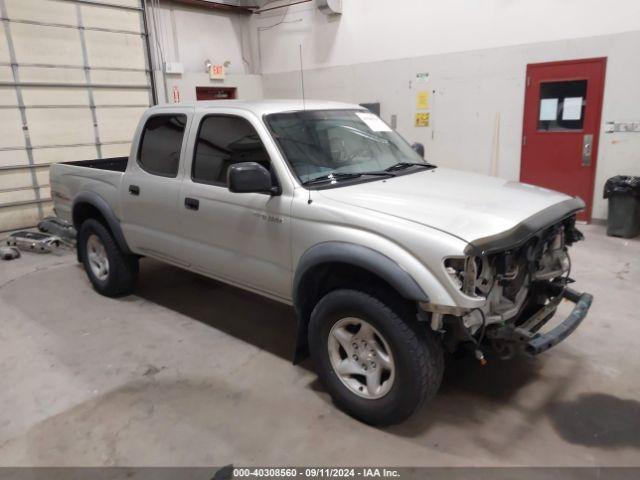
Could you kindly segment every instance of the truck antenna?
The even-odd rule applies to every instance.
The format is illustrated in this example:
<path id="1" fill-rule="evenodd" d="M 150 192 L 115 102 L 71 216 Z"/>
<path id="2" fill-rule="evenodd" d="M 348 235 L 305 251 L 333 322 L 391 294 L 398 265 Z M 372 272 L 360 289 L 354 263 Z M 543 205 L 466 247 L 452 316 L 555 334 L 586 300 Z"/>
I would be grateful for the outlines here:
<path id="1" fill-rule="evenodd" d="M 303 62 L 302 61 L 302 44 L 299 44 L 299 54 L 300 72 L 301 86 L 302 96 L 303 110 L 306 110 L 305 96 L 304 83 Z M 307 203 L 310 204 L 312 203 L 311 192 L 311 187 L 308 190 L 308 199 Z"/>
<path id="2" fill-rule="evenodd" d="M 304 81 L 303 65 L 302 60 L 302 46 L 303 45 L 299 44 L 299 52 L 300 72 L 301 84 L 302 96 L 303 110 L 306 110 L 305 98 Z"/>

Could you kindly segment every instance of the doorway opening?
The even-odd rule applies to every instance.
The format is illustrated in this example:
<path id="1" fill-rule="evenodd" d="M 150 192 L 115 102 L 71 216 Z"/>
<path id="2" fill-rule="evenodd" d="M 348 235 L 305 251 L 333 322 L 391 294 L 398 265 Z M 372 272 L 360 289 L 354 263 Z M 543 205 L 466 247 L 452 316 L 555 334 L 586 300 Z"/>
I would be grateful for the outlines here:
<path id="1" fill-rule="evenodd" d="M 527 66 L 523 128 L 520 181 L 563 192 L 569 195 L 579 197 L 586 203 L 586 210 L 578 215 L 579 220 L 590 221 L 592 208 L 606 65 L 606 58 L 587 59 L 531 64 Z"/>
<path id="2" fill-rule="evenodd" d="M 237 97 L 237 87 L 196 87 L 196 100 L 213 100 L 236 99 Z"/>

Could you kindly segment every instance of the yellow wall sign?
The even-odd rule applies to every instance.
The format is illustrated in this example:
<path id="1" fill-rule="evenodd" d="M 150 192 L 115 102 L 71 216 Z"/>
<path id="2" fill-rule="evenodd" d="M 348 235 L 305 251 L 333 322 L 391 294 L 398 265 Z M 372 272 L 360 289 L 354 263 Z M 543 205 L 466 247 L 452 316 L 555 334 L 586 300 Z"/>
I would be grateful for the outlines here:
<path id="1" fill-rule="evenodd" d="M 429 127 L 430 118 L 430 114 L 428 112 L 426 113 L 416 113 L 415 118 L 415 126 L 418 127 Z"/>
<path id="2" fill-rule="evenodd" d="M 417 94 L 417 109 L 428 109 L 429 107 L 429 92 L 427 91 L 419 91 Z"/>

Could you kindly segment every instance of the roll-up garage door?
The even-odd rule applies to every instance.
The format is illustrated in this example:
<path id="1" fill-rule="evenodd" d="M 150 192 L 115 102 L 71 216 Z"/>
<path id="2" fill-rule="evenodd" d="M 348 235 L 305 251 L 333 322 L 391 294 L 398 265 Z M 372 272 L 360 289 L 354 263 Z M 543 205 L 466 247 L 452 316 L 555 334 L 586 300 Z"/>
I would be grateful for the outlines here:
<path id="1" fill-rule="evenodd" d="M 127 155 L 135 127 L 142 113 L 153 101 L 142 0 L 0 0 L 1 27 L 0 36 L 0 231 L 32 226 L 42 217 L 52 213 L 49 183 L 49 165 L 58 162 Z"/>

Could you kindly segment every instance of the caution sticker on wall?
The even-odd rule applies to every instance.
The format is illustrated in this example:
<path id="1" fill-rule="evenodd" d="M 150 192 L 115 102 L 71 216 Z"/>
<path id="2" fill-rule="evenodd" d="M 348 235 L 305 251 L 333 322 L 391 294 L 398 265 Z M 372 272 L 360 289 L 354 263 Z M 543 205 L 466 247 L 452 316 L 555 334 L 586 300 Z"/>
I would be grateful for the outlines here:
<path id="1" fill-rule="evenodd" d="M 431 113 L 428 112 L 424 113 L 416 113 L 415 118 L 415 127 L 429 127 L 430 119 L 430 114 Z"/>
<path id="2" fill-rule="evenodd" d="M 416 108 L 419 109 L 428 109 L 429 107 L 429 92 L 427 91 L 419 91 L 417 94 L 417 104 Z"/>

